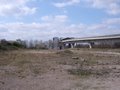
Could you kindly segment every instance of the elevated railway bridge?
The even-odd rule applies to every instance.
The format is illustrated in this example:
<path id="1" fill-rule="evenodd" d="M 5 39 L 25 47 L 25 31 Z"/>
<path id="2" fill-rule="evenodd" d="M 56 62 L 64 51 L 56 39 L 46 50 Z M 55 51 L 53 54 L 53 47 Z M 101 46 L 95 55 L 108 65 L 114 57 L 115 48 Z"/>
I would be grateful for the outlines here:
<path id="1" fill-rule="evenodd" d="M 120 34 L 116 34 L 114 35 L 110 35 L 102 36 L 90 37 L 78 38 L 74 38 L 62 39 L 61 42 L 62 48 L 72 48 L 76 47 L 80 45 L 84 45 L 82 46 L 88 45 L 89 48 L 92 48 L 97 46 L 100 47 L 106 47 L 110 48 L 108 47 L 114 48 L 118 48 L 119 47 L 120 49 Z"/>

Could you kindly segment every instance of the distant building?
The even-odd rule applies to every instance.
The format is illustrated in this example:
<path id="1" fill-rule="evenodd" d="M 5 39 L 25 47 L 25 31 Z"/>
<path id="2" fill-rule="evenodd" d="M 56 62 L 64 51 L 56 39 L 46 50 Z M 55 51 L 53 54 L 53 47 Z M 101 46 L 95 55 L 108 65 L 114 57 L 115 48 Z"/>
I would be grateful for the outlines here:
<path id="1" fill-rule="evenodd" d="M 54 37 L 53 40 L 53 49 L 57 49 L 55 50 L 59 49 L 59 43 L 60 39 L 58 37 Z"/>

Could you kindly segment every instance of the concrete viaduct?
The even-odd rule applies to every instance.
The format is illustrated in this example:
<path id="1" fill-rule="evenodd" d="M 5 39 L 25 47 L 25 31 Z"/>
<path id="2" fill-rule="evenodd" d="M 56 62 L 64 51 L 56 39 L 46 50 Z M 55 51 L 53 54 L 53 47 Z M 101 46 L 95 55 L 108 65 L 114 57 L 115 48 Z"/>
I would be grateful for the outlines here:
<path id="1" fill-rule="evenodd" d="M 73 48 L 77 46 L 79 44 L 84 44 L 82 43 L 86 44 L 85 43 L 90 47 L 88 48 L 92 48 L 96 45 L 101 45 L 99 44 L 104 45 L 109 45 L 111 47 L 115 47 L 116 44 L 118 48 L 119 46 L 120 48 L 120 34 L 114 34 L 116 35 L 111 35 L 101 36 L 91 37 L 79 38 L 65 39 L 61 40 L 62 46 L 62 48 L 66 48 L 64 47 L 69 46 L 69 48 Z"/>

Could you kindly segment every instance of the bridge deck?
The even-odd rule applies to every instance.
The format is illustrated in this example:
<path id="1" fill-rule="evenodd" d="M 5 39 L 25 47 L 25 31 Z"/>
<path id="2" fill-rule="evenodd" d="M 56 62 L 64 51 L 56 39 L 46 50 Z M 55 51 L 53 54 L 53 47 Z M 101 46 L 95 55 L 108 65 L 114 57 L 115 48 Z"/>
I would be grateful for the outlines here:
<path id="1" fill-rule="evenodd" d="M 70 39 L 66 40 L 65 40 L 60 41 L 64 43 L 67 42 L 71 42 L 84 41 L 91 41 L 98 40 L 102 40 L 115 39 L 120 39 L 120 34 L 116 34 L 118 35 L 111 35 L 101 36 L 93 37 L 79 38 Z"/>

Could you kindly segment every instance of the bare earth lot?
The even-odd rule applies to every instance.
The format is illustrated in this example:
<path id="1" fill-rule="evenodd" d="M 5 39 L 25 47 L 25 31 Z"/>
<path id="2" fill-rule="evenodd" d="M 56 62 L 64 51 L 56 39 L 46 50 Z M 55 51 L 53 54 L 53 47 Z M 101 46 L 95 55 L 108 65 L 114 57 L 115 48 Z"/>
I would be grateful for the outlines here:
<path id="1" fill-rule="evenodd" d="M 72 50 L 53 51 L 47 50 L 41 50 L 37 51 L 33 50 L 24 50 L 14 51 L 4 52 L 0 52 L 0 90 L 120 90 L 120 51 L 119 49 L 113 50 L 87 49 L 78 49 L 80 50 L 74 49 L 70 49 Z"/>

